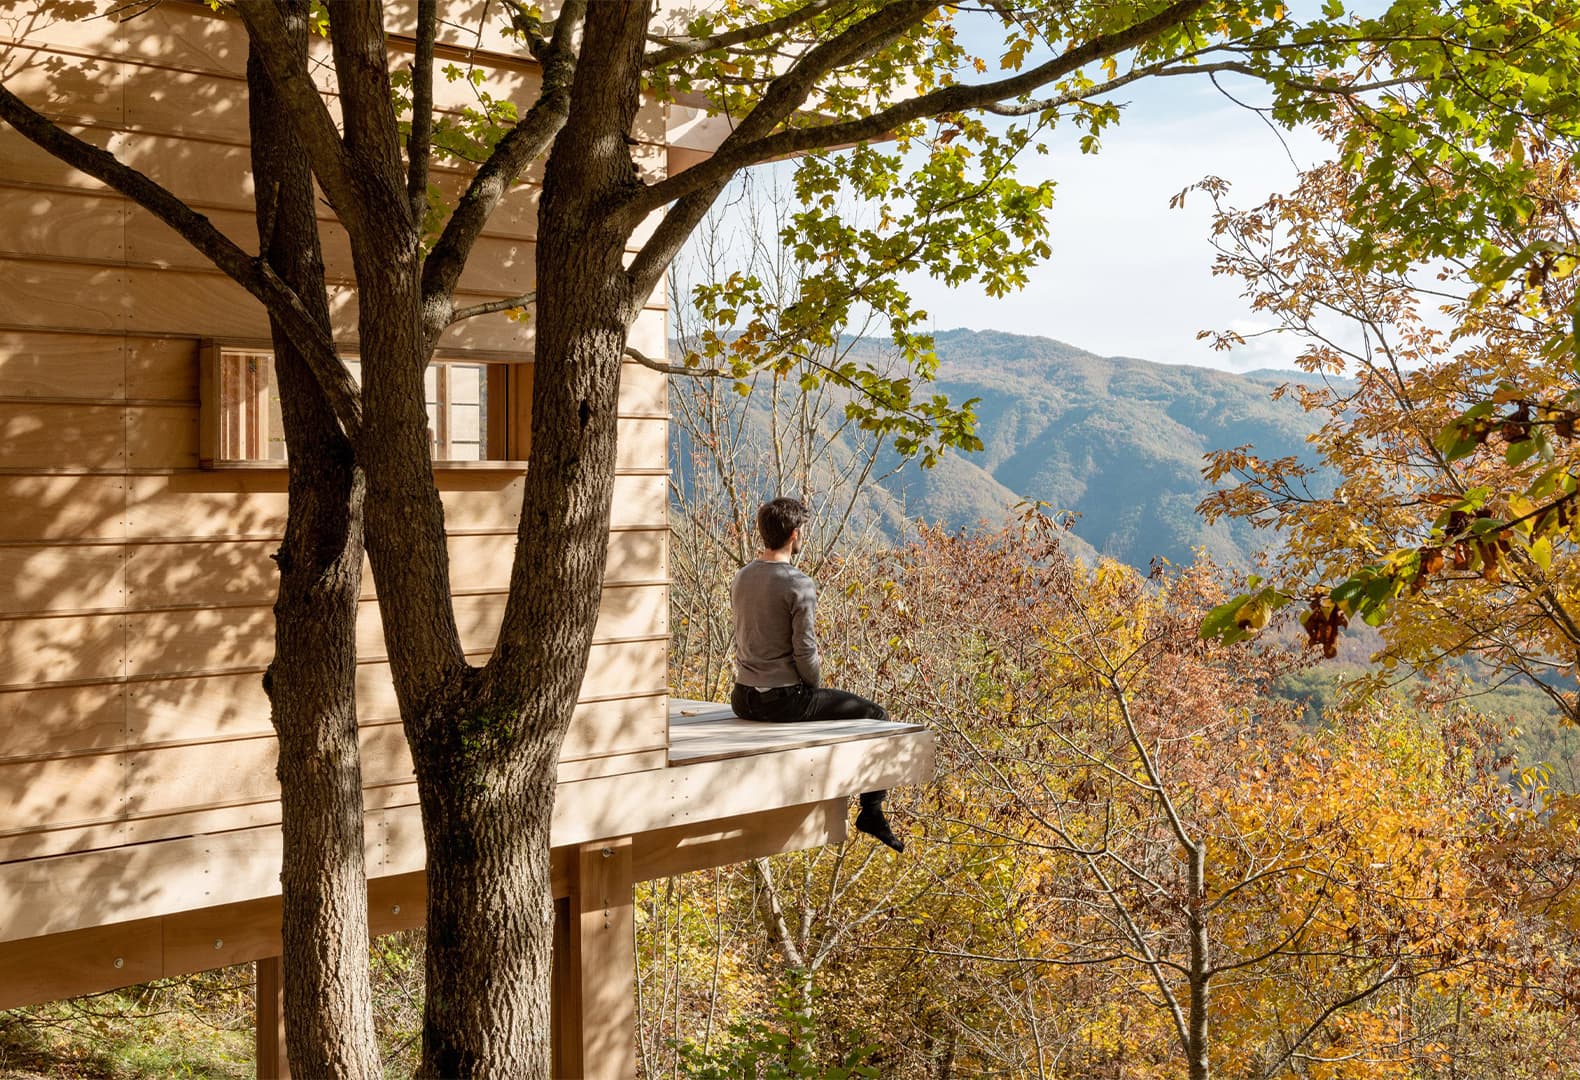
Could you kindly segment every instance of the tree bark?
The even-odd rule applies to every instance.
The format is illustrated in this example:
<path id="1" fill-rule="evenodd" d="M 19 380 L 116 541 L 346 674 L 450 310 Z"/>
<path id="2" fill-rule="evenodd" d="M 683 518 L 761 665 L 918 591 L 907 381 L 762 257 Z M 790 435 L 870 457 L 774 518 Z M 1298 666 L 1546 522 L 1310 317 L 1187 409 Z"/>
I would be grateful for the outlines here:
<path id="1" fill-rule="evenodd" d="M 1210 1002 L 1211 960 L 1205 907 L 1206 897 L 1206 842 L 1204 838 L 1187 847 L 1188 867 L 1186 884 L 1190 894 L 1187 900 L 1189 943 L 1189 975 L 1190 997 L 1188 1017 L 1188 1066 L 1190 1080 L 1210 1080 L 1209 1008 Z"/>
<path id="2" fill-rule="evenodd" d="M 289 454 L 288 509 L 284 541 L 276 556 L 281 580 L 275 609 L 277 651 L 265 677 L 278 738 L 284 856 L 281 876 L 287 1054 L 294 1076 L 363 1078 L 383 1075 L 372 1020 L 363 842 L 363 815 L 355 692 L 355 628 L 361 580 L 363 481 L 350 445 L 303 355 L 285 326 L 271 317 L 276 379 Z M 327 333 L 330 326 L 310 169 L 261 61 L 250 52 L 247 73 L 261 255 L 302 299 L 312 317 Z M 307 52 L 307 2 L 281 3 L 295 47 Z"/>

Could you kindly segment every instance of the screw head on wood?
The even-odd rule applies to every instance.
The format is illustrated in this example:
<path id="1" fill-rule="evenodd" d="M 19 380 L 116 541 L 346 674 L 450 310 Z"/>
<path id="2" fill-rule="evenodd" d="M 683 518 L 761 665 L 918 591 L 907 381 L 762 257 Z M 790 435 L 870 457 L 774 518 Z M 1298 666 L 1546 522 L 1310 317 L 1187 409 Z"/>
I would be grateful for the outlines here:
<path id="1" fill-rule="evenodd" d="M 391 907 L 392 914 L 398 915 L 401 910 L 400 904 L 396 904 Z"/>
<path id="2" fill-rule="evenodd" d="M 612 857 L 613 853 L 612 848 L 604 847 L 601 852 L 603 858 L 607 858 Z"/>
<path id="3" fill-rule="evenodd" d="M 223 939 L 216 939 L 213 946 L 216 951 L 222 948 L 224 944 Z"/>
<path id="4" fill-rule="evenodd" d="M 113 967 L 120 970 L 124 965 L 124 959 L 120 957 L 116 957 L 113 961 Z"/>

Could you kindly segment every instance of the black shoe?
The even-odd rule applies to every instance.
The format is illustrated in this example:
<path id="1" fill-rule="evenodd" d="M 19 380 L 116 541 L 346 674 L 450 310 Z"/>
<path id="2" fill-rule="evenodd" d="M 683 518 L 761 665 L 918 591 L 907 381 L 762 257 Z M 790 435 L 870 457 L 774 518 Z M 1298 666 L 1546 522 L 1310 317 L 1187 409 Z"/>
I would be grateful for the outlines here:
<path id="1" fill-rule="evenodd" d="M 905 848 L 904 842 L 895 835 L 880 805 L 876 803 L 862 805 L 855 822 L 856 829 L 873 837 L 898 852 L 903 852 Z"/>

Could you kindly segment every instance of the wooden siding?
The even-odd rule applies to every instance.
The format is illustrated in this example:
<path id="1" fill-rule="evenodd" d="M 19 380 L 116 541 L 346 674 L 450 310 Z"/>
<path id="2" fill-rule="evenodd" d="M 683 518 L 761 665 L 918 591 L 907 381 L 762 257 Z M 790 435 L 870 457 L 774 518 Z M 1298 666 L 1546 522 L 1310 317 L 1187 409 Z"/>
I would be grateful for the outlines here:
<path id="1" fill-rule="evenodd" d="M 284 469 L 198 469 L 200 341 L 268 341 L 264 310 L 150 214 L 3 129 L 0 136 L 0 450 L 0 800 L 0 863 L 278 824 L 275 745 L 260 677 L 272 654 L 275 569 L 270 557 L 284 533 Z M 0 54 L 9 90 L 181 195 L 243 247 L 255 249 L 244 86 L 245 43 L 236 22 L 183 0 L 169 0 L 127 20 L 55 21 L 25 4 L 0 14 Z M 667 742 L 667 426 L 664 376 L 630 363 L 622 373 L 616 489 L 606 585 L 583 691 L 561 758 L 564 781 L 663 767 Z M 479 663 L 488 656 L 503 611 L 524 482 L 519 466 L 439 470 L 448 527 L 456 613 L 466 650 Z M 358 694 L 370 836 L 381 836 L 381 813 L 416 804 L 370 573 L 366 575 L 358 628 Z M 507 197 L 478 242 L 456 300 L 463 306 L 532 289 L 539 173 L 531 173 Z M 499 314 L 461 322 L 440 348 L 490 361 L 530 361 L 534 331 Z M 335 334 L 348 351 L 355 351 L 357 304 L 346 232 L 321 208 Z M 532 64 L 505 64 L 485 73 L 489 93 L 527 103 L 538 86 Z M 663 110 L 645 108 L 632 154 L 643 171 L 663 170 Z M 665 351 L 664 293 L 659 289 L 633 331 L 633 345 L 652 355 Z M 438 80 L 438 107 L 452 110 L 473 100 L 470 85 Z M 441 163 L 433 181 L 452 197 L 465 188 L 467 172 Z"/>

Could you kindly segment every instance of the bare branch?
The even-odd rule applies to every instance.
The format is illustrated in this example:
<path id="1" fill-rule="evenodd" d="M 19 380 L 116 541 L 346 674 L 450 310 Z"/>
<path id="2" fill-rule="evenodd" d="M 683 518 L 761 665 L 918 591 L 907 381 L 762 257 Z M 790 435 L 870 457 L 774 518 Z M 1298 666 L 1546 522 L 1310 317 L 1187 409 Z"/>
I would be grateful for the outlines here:
<path id="1" fill-rule="evenodd" d="M 427 208 L 427 188 L 433 124 L 433 80 L 434 48 L 437 29 L 437 0 L 418 0 L 415 52 L 412 69 L 412 115 L 407 145 L 408 169 L 407 192 L 410 199 L 413 225 L 420 228 Z"/>
<path id="2" fill-rule="evenodd" d="M 463 320 L 500 311 L 526 307 L 534 303 L 536 295 L 535 291 L 513 297 L 496 300 L 454 310 L 450 316 L 448 326 Z"/>

